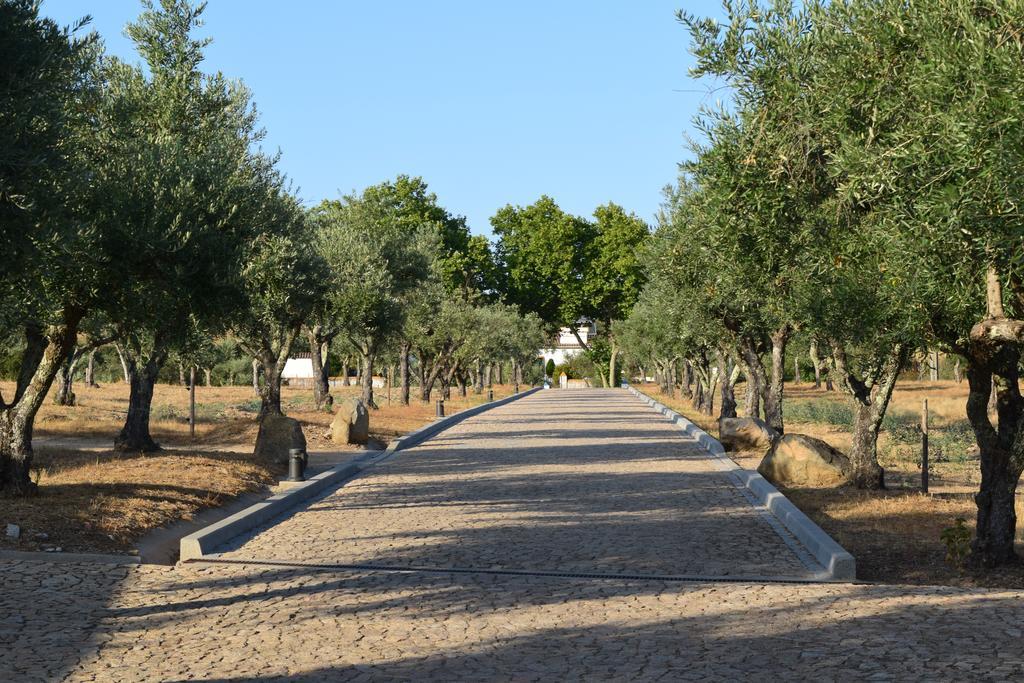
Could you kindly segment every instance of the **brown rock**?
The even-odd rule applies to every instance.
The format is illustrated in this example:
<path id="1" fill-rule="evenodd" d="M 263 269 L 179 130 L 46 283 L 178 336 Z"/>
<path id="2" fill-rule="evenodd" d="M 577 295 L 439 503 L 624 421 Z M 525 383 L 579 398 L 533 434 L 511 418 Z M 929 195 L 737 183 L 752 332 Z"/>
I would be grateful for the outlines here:
<path id="1" fill-rule="evenodd" d="M 365 405 L 359 397 L 341 401 L 331 425 L 331 439 L 334 444 L 367 444 L 369 437 L 369 414 Z"/>
<path id="2" fill-rule="evenodd" d="M 253 456 L 274 462 L 287 463 L 290 449 L 297 448 L 306 449 L 306 441 L 298 420 L 281 415 L 266 415 L 261 422 Z"/>
<path id="3" fill-rule="evenodd" d="M 823 441 L 809 436 L 798 434 L 786 434 L 777 441 L 771 451 L 767 454 L 758 467 L 758 472 L 773 482 L 786 487 L 835 487 L 846 482 L 851 471 L 849 458 Z"/>
<path id="4" fill-rule="evenodd" d="M 750 450 L 763 450 L 770 448 L 778 433 L 760 419 L 749 417 L 744 418 L 722 418 L 719 425 L 720 441 L 728 451 Z"/>

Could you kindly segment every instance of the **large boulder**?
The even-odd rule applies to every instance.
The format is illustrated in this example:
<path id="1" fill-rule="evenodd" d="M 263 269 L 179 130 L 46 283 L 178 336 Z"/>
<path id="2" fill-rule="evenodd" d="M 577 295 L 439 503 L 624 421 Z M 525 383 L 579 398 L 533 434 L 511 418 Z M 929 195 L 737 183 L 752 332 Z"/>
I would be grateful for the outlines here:
<path id="1" fill-rule="evenodd" d="M 369 437 L 369 413 L 363 401 L 359 397 L 341 401 L 331 425 L 331 439 L 334 444 L 367 444 Z"/>
<path id="2" fill-rule="evenodd" d="M 750 417 L 742 418 L 721 418 L 719 428 L 719 440 L 728 451 L 757 450 L 763 452 L 770 447 L 778 435 L 768 424 L 759 419 Z"/>
<path id="3" fill-rule="evenodd" d="M 254 456 L 272 462 L 287 463 L 290 449 L 301 448 L 305 453 L 306 447 L 306 441 L 299 422 L 293 418 L 273 414 L 264 416 L 261 422 L 254 452 Z"/>
<path id="4" fill-rule="evenodd" d="M 845 483 L 851 473 L 851 466 L 848 457 L 823 441 L 803 434 L 786 434 L 776 441 L 774 447 L 764 458 L 758 467 L 758 472 L 776 484 L 794 488 L 815 488 L 834 487 Z"/>

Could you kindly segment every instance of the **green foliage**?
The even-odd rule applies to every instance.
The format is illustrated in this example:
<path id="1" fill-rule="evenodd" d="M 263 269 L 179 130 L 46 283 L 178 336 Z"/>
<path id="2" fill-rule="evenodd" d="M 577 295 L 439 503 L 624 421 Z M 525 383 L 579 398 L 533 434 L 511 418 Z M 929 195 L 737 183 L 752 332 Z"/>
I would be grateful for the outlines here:
<path id="1" fill-rule="evenodd" d="M 545 373 L 547 377 L 556 378 L 556 365 L 554 359 L 548 359 L 545 366 Z"/>
<path id="2" fill-rule="evenodd" d="M 641 260 L 642 248 L 649 235 L 648 227 L 643 221 L 613 203 L 596 208 L 593 222 L 564 213 L 550 197 L 542 196 L 538 201 L 527 207 L 504 206 L 491 220 L 494 232 L 499 238 L 495 255 L 508 301 L 538 315 L 551 331 L 574 324 L 581 317 L 599 320 L 607 327 L 610 321 L 626 317 L 638 297 L 646 276 Z"/>
<path id="3" fill-rule="evenodd" d="M 580 287 L 581 275 L 585 268 L 586 251 L 582 247 L 593 239 L 594 229 L 588 222 L 562 211 L 551 197 L 544 196 L 528 207 L 505 206 L 491 220 L 493 232 L 499 239 L 495 256 L 502 270 L 507 301 L 539 316 L 551 330 L 578 319 L 584 295 Z"/>
<path id="4" fill-rule="evenodd" d="M 329 266 L 329 276 L 324 283 L 327 295 L 321 316 L 326 324 L 343 332 L 355 343 L 379 346 L 387 336 L 400 330 L 404 322 L 406 297 L 429 276 L 432 262 L 459 241 L 461 223 L 436 205 L 436 198 L 421 179 L 400 176 L 393 182 L 385 182 L 368 188 L 359 195 L 349 195 L 338 201 L 324 201 L 310 213 L 315 248 Z"/>
<path id="5" fill-rule="evenodd" d="M 967 528 L 965 519 L 957 517 L 953 526 L 945 528 L 940 535 L 940 540 L 946 545 L 947 551 L 945 559 L 956 568 L 958 572 L 963 573 L 965 561 L 970 551 L 971 543 L 971 530 Z"/>
<path id="6" fill-rule="evenodd" d="M 600 379 L 601 369 L 586 353 L 580 353 L 568 358 L 564 364 L 560 365 L 555 369 L 553 377 L 557 381 L 563 371 L 569 379 L 589 379 L 594 386 L 600 386 Z"/>

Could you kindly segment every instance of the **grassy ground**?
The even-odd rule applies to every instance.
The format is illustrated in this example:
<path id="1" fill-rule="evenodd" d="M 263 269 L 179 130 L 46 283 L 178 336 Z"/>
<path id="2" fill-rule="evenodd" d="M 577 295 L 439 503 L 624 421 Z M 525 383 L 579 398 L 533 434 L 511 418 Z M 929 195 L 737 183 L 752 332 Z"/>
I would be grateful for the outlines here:
<path id="1" fill-rule="evenodd" d="M 877 492 L 858 491 L 851 488 L 784 490 L 788 497 L 857 558 L 859 579 L 879 582 L 1024 587 L 1024 570 L 1017 568 L 987 573 L 961 572 L 945 560 L 946 548 L 939 535 L 962 517 L 973 534 L 976 507 L 970 494 L 978 489 L 980 474 L 976 446 L 965 414 L 966 382 L 899 382 L 879 442 L 879 460 L 886 469 L 888 490 Z M 846 399 L 839 392 L 828 392 L 806 384 L 786 385 L 784 411 L 787 433 L 800 433 L 817 437 L 846 452 L 850 448 L 852 416 Z M 928 399 L 930 420 L 930 495 L 920 493 L 920 435 L 916 428 L 919 423 L 923 399 Z M 699 414 L 687 399 L 663 396 L 656 385 L 646 385 L 641 389 L 694 421 L 699 427 L 717 436 L 717 419 Z M 729 454 L 744 468 L 756 469 L 764 453 L 739 452 Z M 1024 521 L 1024 503 L 1018 495 L 1017 518 Z M 736 389 L 742 408 L 742 384 Z M 1024 540 L 1024 530 L 1018 528 L 1019 539 Z"/>
<path id="2" fill-rule="evenodd" d="M 22 537 L 15 541 L 0 535 L 0 548 L 24 550 L 62 549 L 67 552 L 129 552 L 147 532 L 193 516 L 203 509 L 219 506 L 242 494 L 262 489 L 280 478 L 280 466 L 254 459 L 251 452 L 256 438 L 259 402 L 250 387 L 197 387 L 196 439 L 190 438 L 188 423 L 188 390 L 181 386 L 157 385 L 154 399 L 151 426 L 154 437 L 166 450 L 149 455 L 116 453 L 109 448 L 125 417 L 129 388 L 120 382 L 95 389 L 76 384 L 77 406 L 55 406 L 48 400 L 38 415 L 34 437 L 35 465 L 33 476 L 39 485 L 39 495 L 30 499 L 0 498 L 0 527 L 13 522 L 21 527 Z M 436 408 L 414 399 L 411 406 L 400 406 L 395 389 L 389 404 L 386 388 L 375 392 L 380 409 L 370 413 L 370 436 L 384 444 L 433 420 Z M 283 411 L 301 421 L 310 450 L 360 450 L 358 446 L 340 447 L 330 443 L 328 432 L 332 414 L 313 410 L 311 389 L 283 388 Z M 485 395 L 454 396 L 446 402 L 446 414 L 452 414 L 487 400 Z M 331 390 L 336 399 L 360 392 L 357 387 L 336 387 Z M 512 386 L 494 386 L 495 398 L 511 394 Z M 12 392 L 13 384 L 0 382 L 0 391 Z"/>

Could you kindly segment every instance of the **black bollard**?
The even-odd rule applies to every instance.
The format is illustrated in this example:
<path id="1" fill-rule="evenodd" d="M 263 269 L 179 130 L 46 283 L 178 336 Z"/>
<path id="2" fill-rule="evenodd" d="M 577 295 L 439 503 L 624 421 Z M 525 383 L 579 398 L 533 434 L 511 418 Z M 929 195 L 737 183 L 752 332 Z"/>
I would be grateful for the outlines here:
<path id="1" fill-rule="evenodd" d="M 436 417 L 445 417 L 444 408 L 444 400 L 439 398 L 436 402 Z"/>
<path id="2" fill-rule="evenodd" d="M 303 449 L 299 448 L 294 448 L 289 450 L 288 476 L 287 481 L 298 482 L 305 481 L 304 475 L 305 463 L 305 453 Z"/>
<path id="3" fill-rule="evenodd" d="M 519 392 L 519 386 L 518 381 L 514 386 L 514 394 L 518 394 Z"/>
<path id="4" fill-rule="evenodd" d="M 493 394 L 493 390 L 488 390 L 487 398 L 488 402 L 493 402 L 494 398 Z"/>

